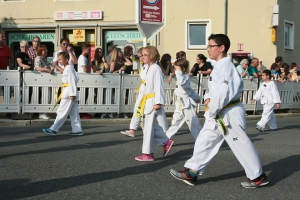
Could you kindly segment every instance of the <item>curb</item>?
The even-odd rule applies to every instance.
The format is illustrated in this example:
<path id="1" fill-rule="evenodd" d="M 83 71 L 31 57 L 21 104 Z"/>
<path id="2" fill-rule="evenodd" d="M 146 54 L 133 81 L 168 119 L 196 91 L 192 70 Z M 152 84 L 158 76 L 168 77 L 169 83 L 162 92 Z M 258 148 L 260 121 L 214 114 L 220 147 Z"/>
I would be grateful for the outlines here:
<path id="1" fill-rule="evenodd" d="M 40 119 L 26 120 L 18 120 L 4 119 L 0 119 L 0 127 L 15 127 L 20 126 L 18 127 L 25 126 L 41 126 L 46 127 L 50 126 L 54 123 L 54 119 L 44 120 Z M 94 126 L 106 124 L 129 124 L 131 120 L 131 118 L 126 119 L 122 118 L 106 119 L 90 118 L 92 119 L 83 119 L 81 120 L 82 126 Z M 300 113 L 284 113 L 280 114 L 275 114 L 276 118 L 296 117 L 300 117 Z M 259 120 L 261 117 L 261 115 L 248 115 L 247 117 L 246 115 L 246 120 Z M 198 118 L 202 124 L 204 123 L 205 119 L 202 117 Z M 172 119 L 172 117 L 167 117 L 167 120 L 169 124 L 171 123 Z M 64 125 L 70 125 L 70 121 L 71 120 L 67 119 Z"/>

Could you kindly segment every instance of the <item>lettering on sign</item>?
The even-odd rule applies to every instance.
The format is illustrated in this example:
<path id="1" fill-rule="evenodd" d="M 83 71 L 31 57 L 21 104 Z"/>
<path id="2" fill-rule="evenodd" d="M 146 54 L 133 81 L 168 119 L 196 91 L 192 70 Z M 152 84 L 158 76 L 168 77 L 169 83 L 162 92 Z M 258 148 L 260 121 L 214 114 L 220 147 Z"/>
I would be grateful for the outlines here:
<path id="1" fill-rule="evenodd" d="M 37 36 L 43 41 L 54 41 L 55 37 L 55 34 L 53 33 L 29 33 L 31 34 L 27 33 L 10 33 L 9 36 L 9 41 L 12 42 L 24 40 L 28 41 L 32 41 L 33 38 Z"/>
<path id="2" fill-rule="evenodd" d="M 100 10 L 97 10 L 93 11 L 58 11 L 54 12 L 54 19 L 57 20 L 85 20 L 98 19 L 102 19 L 102 11 Z"/>
<path id="3" fill-rule="evenodd" d="M 162 0 L 141 0 L 141 6 L 140 10 L 141 16 L 141 22 L 152 23 L 163 23 L 163 16 L 162 18 L 163 13 Z"/>
<path id="4" fill-rule="evenodd" d="M 85 42 L 85 30 L 73 30 L 73 36 L 74 42 Z"/>

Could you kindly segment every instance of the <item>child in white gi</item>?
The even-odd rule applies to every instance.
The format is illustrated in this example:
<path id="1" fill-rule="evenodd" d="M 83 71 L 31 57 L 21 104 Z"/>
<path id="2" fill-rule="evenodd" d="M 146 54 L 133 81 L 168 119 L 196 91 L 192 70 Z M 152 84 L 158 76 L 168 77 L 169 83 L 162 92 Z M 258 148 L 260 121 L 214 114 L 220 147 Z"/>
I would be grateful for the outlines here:
<path id="1" fill-rule="evenodd" d="M 142 94 L 143 96 L 140 101 L 137 112 L 137 116 L 141 116 L 143 131 L 143 138 L 142 155 L 135 158 L 138 161 L 154 161 L 154 144 L 159 145 L 163 145 L 163 149 L 164 151 L 163 156 L 166 156 L 170 149 L 174 141 L 168 139 L 162 127 L 155 123 L 159 115 L 160 116 L 165 116 L 164 108 L 165 100 L 164 81 L 162 71 L 159 65 L 155 62 L 159 60 L 159 54 L 157 49 L 153 46 L 148 46 L 142 49 L 143 58 L 143 62 L 146 66 L 146 70 L 145 85 Z"/>
<path id="2" fill-rule="evenodd" d="M 259 157 L 253 144 L 245 132 L 246 123 L 245 118 L 245 110 L 243 105 L 240 100 L 243 90 L 243 80 L 236 69 L 234 65 L 226 54 L 230 46 L 230 40 L 225 34 L 211 34 L 209 38 L 207 50 L 210 58 L 217 61 L 208 81 L 209 93 L 205 94 L 205 104 L 207 108 L 205 114 L 205 123 L 198 136 L 195 142 L 193 156 L 186 162 L 182 171 L 178 171 L 171 169 L 170 174 L 174 177 L 189 185 L 195 185 L 197 181 L 197 173 L 202 174 L 215 155 L 216 155 L 220 147 L 225 140 L 244 169 L 248 180 L 240 185 L 245 188 L 254 188 L 268 184 L 269 182 L 265 174 L 262 169 Z"/>
<path id="3" fill-rule="evenodd" d="M 57 110 L 57 116 L 53 125 L 49 128 L 44 128 L 43 131 L 48 134 L 55 135 L 59 130 L 64 123 L 69 114 L 73 131 L 68 135 L 83 135 L 79 113 L 78 108 L 78 104 L 79 98 L 78 94 L 77 85 L 79 79 L 72 65 L 67 65 L 70 58 L 68 52 L 60 52 L 58 55 L 59 63 L 64 66 L 64 70 L 62 76 L 62 83 L 63 89 L 59 97 L 58 96 L 57 103 L 61 98 L 60 104 Z"/>
<path id="4" fill-rule="evenodd" d="M 189 75 L 185 73 L 187 68 L 189 64 L 186 59 L 180 59 L 175 61 L 174 65 L 176 77 L 177 79 L 176 84 L 176 88 L 174 92 L 177 96 L 177 100 L 175 103 L 176 108 L 173 115 L 172 124 L 166 133 L 169 139 L 174 135 L 183 124 L 185 122 L 186 122 L 195 140 L 199 133 L 202 128 L 197 115 L 195 111 L 196 103 L 200 103 L 200 97 L 190 86 Z"/>
<path id="5" fill-rule="evenodd" d="M 135 137 L 135 134 L 138 127 L 140 123 L 140 116 L 137 116 L 136 113 L 140 102 L 143 97 L 143 92 L 146 82 L 145 83 L 146 73 L 148 69 L 148 65 L 144 65 L 141 69 L 140 73 L 141 83 L 138 89 L 138 94 L 137 99 L 135 104 L 134 109 L 133 115 L 130 123 L 129 130 L 123 131 L 121 131 L 121 133 L 127 136 L 131 137 Z M 159 125 L 159 127 L 160 125 L 165 133 L 168 129 L 168 122 L 167 122 L 165 114 L 161 115 L 159 115 L 158 114 L 157 119 Z M 140 59 L 142 59 L 142 49 L 144 48 L 140 48 L 137 53 Z"/>
<path id="6" fill-rule="evenodd" d="M 253 103 L 258 100 L 260 100 L 263 105 L 263 111 L 261 120 L 257 123 L 257 125 L 256 129 L 257 129 L 262 132 L 265 130 L 265 126 L 268 122 L 269 127 L 270 125 L 270 130 L 276 130 L 277 128 L 276 119 L 274 113 L 274 104 L 276 104 L 277 110 L 278 108 L 279 110 L 281 101 L 280 100 L 280 96 L 276 85 L 273 80 L 272 82 L 270 79 L 271 75 L 271 71 L 269 70 L 264 70 L 262 73 L 262 80 L 264 81 L 260 86 L 253 99 L 250 103 Z"/>

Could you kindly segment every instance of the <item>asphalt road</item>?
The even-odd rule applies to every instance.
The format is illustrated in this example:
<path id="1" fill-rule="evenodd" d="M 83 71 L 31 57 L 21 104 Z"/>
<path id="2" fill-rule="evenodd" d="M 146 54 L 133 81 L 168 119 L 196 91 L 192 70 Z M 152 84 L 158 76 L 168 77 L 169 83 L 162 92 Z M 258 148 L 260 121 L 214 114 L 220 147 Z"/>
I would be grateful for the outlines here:
<path id="1" fill-rule="evenodd" d="M 84 126 L 84 136 L 67 136 L 70 126 L 64 126 L 58 136 L 49 136 L 41 132 L 41 127 L 0 127 L 0 200 L 17 199 L 147 199 L 252 199 L 258 200 L 263 199 L 299 199 L 300 193 L 300 130 L 299 117 L 277 119 L 279 131 L 259 133 L 255 128 L 256 120 L 247 121 L 247 132 L 257 148 L 265 171 L 271 183 L 267 186 L 256 189 L 245 189 L 240 186 L 240 182 L 245 181 L 245 173 L 228 146 L 224 143 L 215 158 L 202 176 L 198 176 L 198 184 L 193 187 L 175 179 L 169 174 L 171 168 L 182 169 L 184 162 L 192 155 L 194 140 L 185 125 L 174 138 L 175 143 L 167 157 L 162 157 L 162 147 L 155 148 L 156 161 L 152 162 L 135 162 L 134 157 L 141 154 L 142 132 L 138 130 L 138 136 L 134 138 L 125 137 L 119 132 L 129 127 L 125 125 L 114 125 Z"/>

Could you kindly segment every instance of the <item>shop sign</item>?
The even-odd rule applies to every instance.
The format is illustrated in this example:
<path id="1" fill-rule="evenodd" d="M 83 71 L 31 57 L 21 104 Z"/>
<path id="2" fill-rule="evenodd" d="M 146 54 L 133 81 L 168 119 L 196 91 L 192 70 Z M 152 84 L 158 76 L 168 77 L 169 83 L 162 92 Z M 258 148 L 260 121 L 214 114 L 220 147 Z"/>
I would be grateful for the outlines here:
<path id="1" fill-rule="evenodd" d="M 32 41 L 34 37 L 39 36 L 42 42 L 49 41 L 54 42 L 55 40 L 55 33 L 27 33 L 21 32 L 19 33 L 9 33 L 9 43 L 22 41 L 23 40 L 28 41 Z"/>
<path id="2" fill-rule="evenodd" d="M 85 29 L 81 29 L 77 30 L 73 30 L 73 41 L 76 42 L 85 42 Z"/>
<path id="3" fill-rule="evenodd" d="M 162 0 L 141 0 L 141 8 L 140 6 L 141 12 L 140 10 L 141 22 L 144 23 L 163 23 L 163 7 Z"/>
<path id="4" fill-rule="evenodd" d="M 54 20 L 87 20 L 102 19 L 102 11 L 100 10 L 96 10 L 92 11 L 58 11 L 54 12 Z"/>

